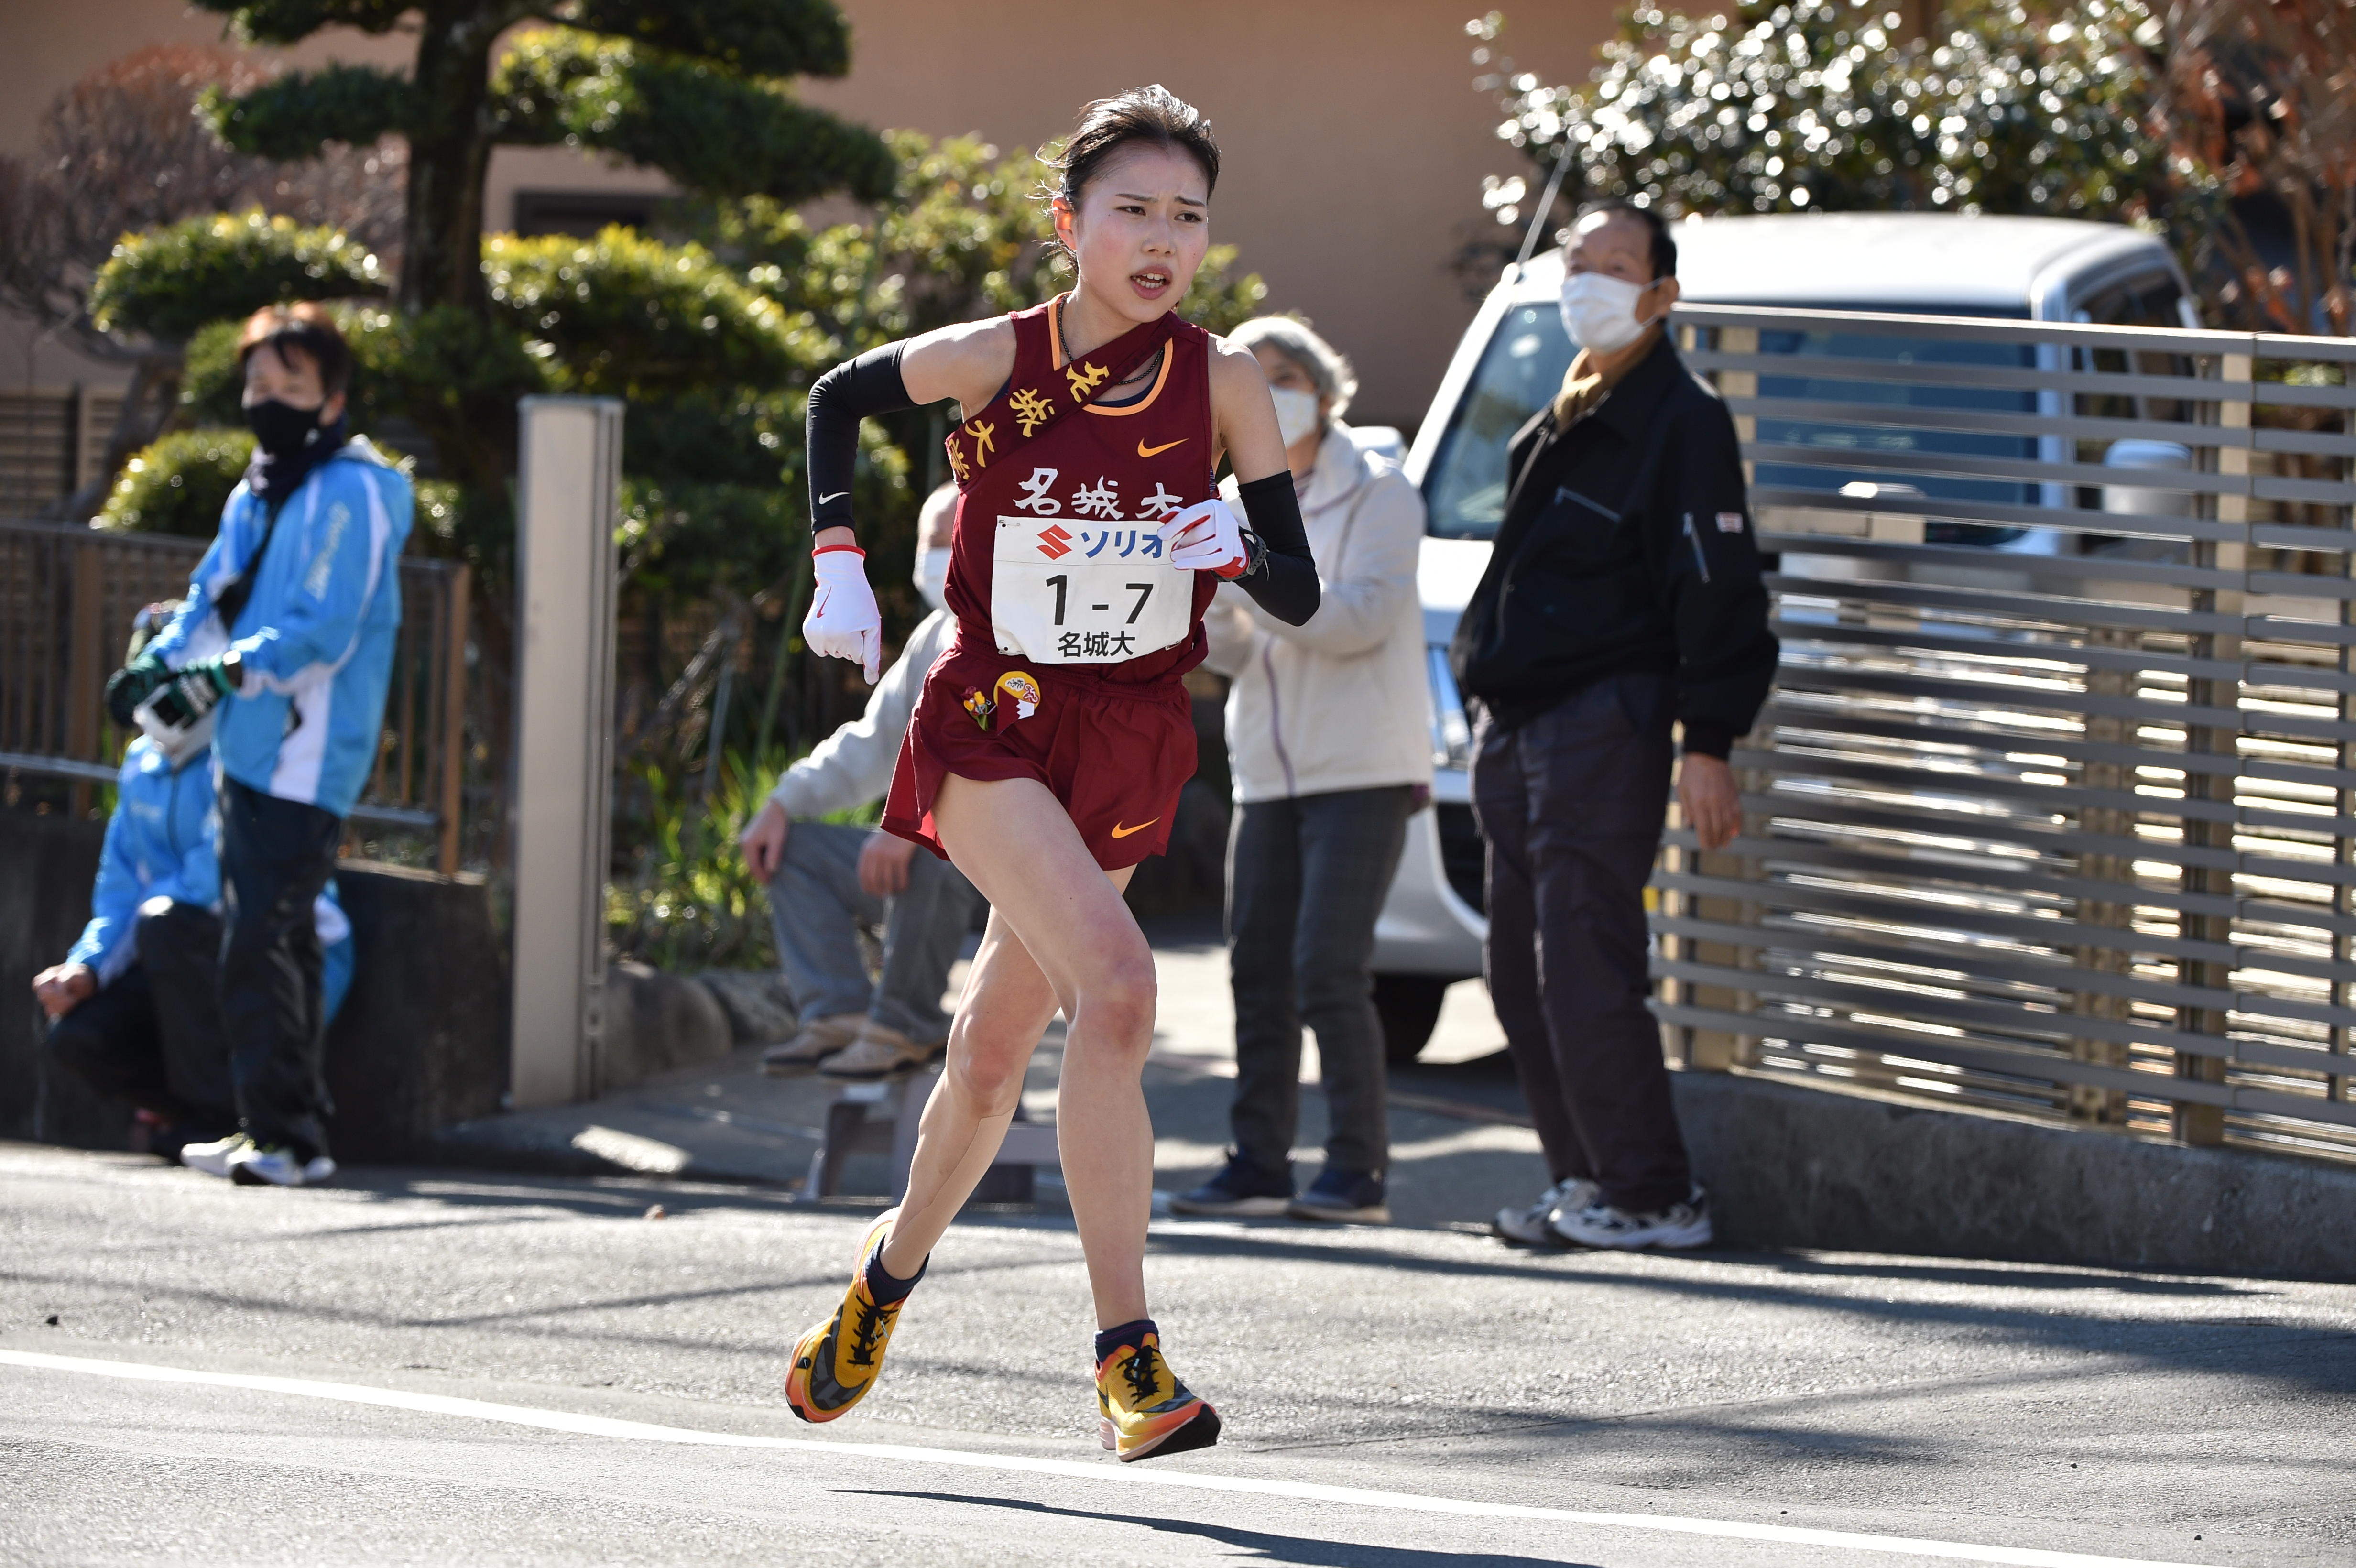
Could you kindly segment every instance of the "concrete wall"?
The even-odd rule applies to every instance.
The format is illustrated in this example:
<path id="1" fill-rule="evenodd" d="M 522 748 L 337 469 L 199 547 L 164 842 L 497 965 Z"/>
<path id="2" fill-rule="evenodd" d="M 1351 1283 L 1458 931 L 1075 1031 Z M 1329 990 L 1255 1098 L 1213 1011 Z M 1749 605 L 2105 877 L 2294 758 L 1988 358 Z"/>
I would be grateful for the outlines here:
<path id="1" fill-rule="evenodd" d="M 1879 1095 L 1809 1089 L 1752 1077 L 1691 1072 L 1674 1073 L 1677 1109 L 1723 1244 L 1754 1248 L 1796 1247 L 2102 1265 L 2153 1271 L 2295 1278 L 2356 1279 L 2356 1168 L 2235 1149 L 2186 1148 L 1994 1113 L 1929 1106 Z"/>
<path id="2" fill-rule="evenodd" d="M 496 1110 L 508 1076 L 505 944 L 493 925 L 486 891 L 481 882 L 347 861 L 337 873 L 358 946 L 354 986 L 327 1042 L 327 1077 L 337 1111 L 329 1126 L 336 1154 L 348 1160 L 396 1160 L 422 1147 L 435 1128 Z M 70 1078 L 45 1080 L 37 1061 L 43 1025 L 28 991 L 33 974 L 61 958 L 86 920 L 103 825 L 59 816 L 0 810 L 0 1137 L 32 1138 L 91 1147 L 124 1147 L 131 1107 L 99 1100 Z"/>

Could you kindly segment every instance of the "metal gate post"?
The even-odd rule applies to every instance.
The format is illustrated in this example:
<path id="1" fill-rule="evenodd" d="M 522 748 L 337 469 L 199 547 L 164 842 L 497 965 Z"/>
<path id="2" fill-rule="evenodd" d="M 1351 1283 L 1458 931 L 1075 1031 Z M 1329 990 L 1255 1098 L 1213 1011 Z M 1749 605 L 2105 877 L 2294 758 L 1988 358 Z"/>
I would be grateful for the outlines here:
<path id="1" fill-rule="evenodd" d="M 511 1103 L 518 1107 L 562 1104 L 594 1095 L 601 1085 L 605 882 L 608 867 L 616 575 L 614 531 L 617 520 L 623 403 L 614 399 L 533 397 L 520 400 L 515 778 L 511 826 L 514 872 L 511 1064 Z"/>
<path id="2" fill-rule="evenodd" d="M 2240 493 L 2220 493 L 2216 501 L 2216 519 L 2240 528 L 2240 539 L 2193 544 L 2194 565 L 2247 579 L 2254 451 L 2246 444 L 2219 444 L 2219 472 L 2244 479 Z M 2254 356 L 2220 355 L 2219 425 L 2247 432 L 2253 424 Z M 2224 1112 L 2219 1105 L 2177 1101 L 2172 1109 L 2173 1128 L 2180 1142 L 2211 1147 L 2224 1142 Z M 2188 726 L 2187 752 L 2239 759 L 2240 721 L 2228 728 Z M 2240 710 L 2241 681 L 2190 680 L 2187 699 L 2195 707 Z M 2236 837 L 2233 823 L 2185 819 L 2185 844 L 2234 849 Z M 2195 656 L 2237 665 L 2243 661 L 2243 637 L 2237 634 L 2211 634 L 2192 639 Z M 2232 805 L 2236 797 L 2234 776 L 2188 773 L 2187 795 Z M 2197 611 L 2239 618 L 2244 612 L 2244 592 L 2221 589 L 2195 591 L 2191 606 Z M 2175 1076 L 2204 1083 L 2222 1083 L 2225 1064 L 2222 1058 L 2178 1051 Z M 2188 866 L 2184 879 L 2185 891 L 2232 897 L 2236 891 L 2231 871 Z M 2182 927 L 2188 937 L 2210 943 L 2232 943 L 2233 923 L 2230 917 L 2187 914 Z M 2184 965 L 2190 985 L 2220 990 L 2231 989 L 2231 965 L 2194 961 Z M 2182 1009 L 2179 1028 L 2223 1040 L 2228 1020 L 2221 1010 Z"/>

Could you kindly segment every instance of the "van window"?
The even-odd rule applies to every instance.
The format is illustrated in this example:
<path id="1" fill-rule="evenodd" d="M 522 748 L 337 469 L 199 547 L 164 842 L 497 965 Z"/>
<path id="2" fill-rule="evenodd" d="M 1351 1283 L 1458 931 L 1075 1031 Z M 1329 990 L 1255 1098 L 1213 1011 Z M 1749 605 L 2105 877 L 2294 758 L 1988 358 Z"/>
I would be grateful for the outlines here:
<path id="1" fill-rule="evenodd" d="M 1512 436 L 1559 388 L 1574 354 L 1555 304 L 1547 302 L 1515 306 L 1506 311 L 1451 417 L 1424 485 L 1430 533 L 1445 539 L 1493 539 L 1503 518 L 1507 487 L 1507 448 Z"/>
<path id="2" fill-rule="evenodd" d="M 2183 293 L 2171 275 L 2145 274 L 2099 289 L 2077 305 L 2074 318 L 2097 325 L 2181 328 L 2184 324 L 2180 309 Z"/>

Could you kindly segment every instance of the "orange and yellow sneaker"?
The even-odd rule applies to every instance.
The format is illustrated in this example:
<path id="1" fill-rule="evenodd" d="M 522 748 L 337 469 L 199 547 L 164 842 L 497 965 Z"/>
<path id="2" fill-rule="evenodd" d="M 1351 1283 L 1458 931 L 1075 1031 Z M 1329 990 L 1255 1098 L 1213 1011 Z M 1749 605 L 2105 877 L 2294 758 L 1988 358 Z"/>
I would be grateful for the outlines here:
<path id="1" fill-rule="evenodd" d="M 794 1414 L 809 1423 L 835 1420 L 851 1409 L 874 1383 L 894 1325 L 906 1299 L 879 1304 L 871 1293 L 866 1277 L 866 1265 L 899 1213 L 896 1207 L 882 1214 L 864 1233 L 851 1282 L 836 1311 L 803 1335 L 796 1345 L 787 1380 L 787 1397 Z"/>
<path id="2" fill-rule="evenodd" d="M 1213 1407 L 1189 1392 L 1170 1370 L 1159 1348 L 1158 1333 L 1149 1330 L 1137 1336 L 1139 1343 L 1120 1345 L 1100 1360 L 1097 1369 L 1101 1442 L 1123 1462 L 1211 1446 L 1220 1435 L 1220 1421 Z"/>

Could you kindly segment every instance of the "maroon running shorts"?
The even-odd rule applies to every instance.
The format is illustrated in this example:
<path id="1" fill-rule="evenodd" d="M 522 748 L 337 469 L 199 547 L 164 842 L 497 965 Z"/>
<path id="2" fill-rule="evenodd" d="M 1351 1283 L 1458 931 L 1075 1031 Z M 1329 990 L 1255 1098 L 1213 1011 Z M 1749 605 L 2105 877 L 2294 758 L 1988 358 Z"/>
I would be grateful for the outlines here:
<path id="1" fill-rule="evenodd" d="M 1107 870 L 1128 867 L 1165 850 L 1180 793 L 1196 768 L 1196 743 L 1188 693 L 1176 675 L 1131 685 L 1107 679 L 1081 667 L 1033 664 L 993 649 L 950 647 L 926 674 L 891 782 L 882 823 L 884 829 L 948 858 L 934 831 L 932 810 L 946 775 L 985 781 L 1023 777 L 1037 779 L 1063 805 L 1096 861 Z"/>

